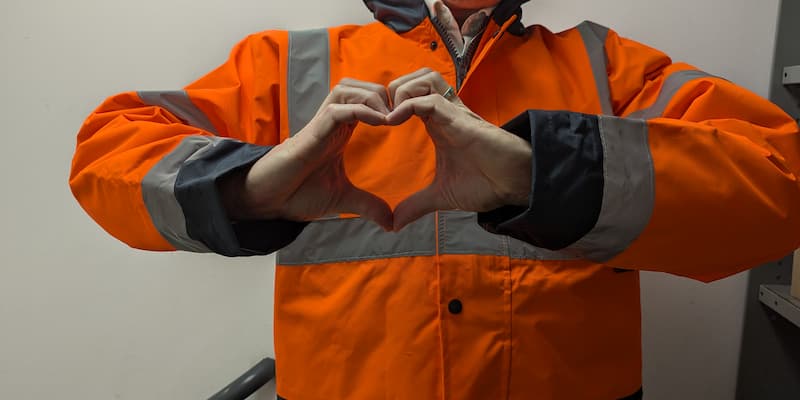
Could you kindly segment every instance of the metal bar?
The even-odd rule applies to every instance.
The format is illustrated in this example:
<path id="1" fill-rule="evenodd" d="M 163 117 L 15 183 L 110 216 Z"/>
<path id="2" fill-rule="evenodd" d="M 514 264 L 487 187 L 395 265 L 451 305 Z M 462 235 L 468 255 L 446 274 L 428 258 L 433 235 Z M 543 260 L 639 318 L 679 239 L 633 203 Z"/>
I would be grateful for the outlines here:
<path id="1" fill-rule="evenodd" d="M 244 400 L 255 392 L 275 377 L 275 361 L 269 358 L 265 358 L 242 375 L 217 393 L 210 397 L 208 400 Z"/>
<path id="2" fill-rule="evenodd" d="M 800 65 L 785 67 L 783 71 L 783 85 L 795 85 L 800 84 Z"/>
<path id="3" fill-rule="evenodd" d="M 793 298 L 790 293 L 790 285 L 760 285 L 759 298 L 761 302 L 800 328 L 800 300 Z"/>

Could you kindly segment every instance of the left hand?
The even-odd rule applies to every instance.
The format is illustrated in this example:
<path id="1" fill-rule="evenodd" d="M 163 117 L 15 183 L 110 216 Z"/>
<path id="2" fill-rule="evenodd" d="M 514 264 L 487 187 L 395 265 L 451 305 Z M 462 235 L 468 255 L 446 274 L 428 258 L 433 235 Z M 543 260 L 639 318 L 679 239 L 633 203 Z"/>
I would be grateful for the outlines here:
<path id="1" fill-rule="evenodd" d="M 527 205 L 531 182 L 531 148 L 528 142 L 484 120 L 472 111 L 454 94 L 447 99 L 442 95 L 451 87 L 438 72 L 425 68 L 394 80 L 388 87 L 390 99 L 394 100 L 394 110 L 385 117 L 388 125 L 399 125 L 415 115 L 422 119 L 435 146 L 436 162 L 435 178 L 430 185 L 402 201 L 394 211 L 394 230 L 398 231 L 406 225 L 427 214 L 439 210 L 459 210 L 481 212 L 488 211 L 504 205 Z"/>

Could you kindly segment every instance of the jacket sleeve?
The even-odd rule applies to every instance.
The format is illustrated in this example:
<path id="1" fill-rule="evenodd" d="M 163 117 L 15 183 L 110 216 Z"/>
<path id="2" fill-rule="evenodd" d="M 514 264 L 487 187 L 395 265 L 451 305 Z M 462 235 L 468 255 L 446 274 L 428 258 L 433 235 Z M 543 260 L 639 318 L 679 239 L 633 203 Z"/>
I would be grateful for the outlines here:
<path id="1" fill-rule="evenodd" d="M 724 79 L 699 71 L 688 64 L 674 63 L 663 53 L 606 31 L 605 46 L 610 107 L 616 116 L 530 110 L 508 123 L 504 128 L 531 141 L 533 152 L 533 182 L 528 207 L 506 207 L 479 215 L 479 222 L 490 231 L 509 235 L 541 247 L 554 249 L 619 268 L 667 272 L 704 281 L 712 281 L 782 257 L 800 244 L 800 137 L 797 123 L 776 105 Z"/>
<path id="2" fill-rule="evenodd" d="M 233 172 L 251 165 L 279 142 L 281 81 L 280 52 L 287 40 L 286 32 L 268 32 L 248 37 L 236 46 L 225 63 L 183 90 L 169 91 L 146 91 L 122 93 L 107 99 L 86 120 L 79 132 L 70 177 L 72 192 L 85 211 L 110 234 L 133 247 L 150 250 L 182 250 L 198 252 L 214 252 L 231 256 L 269 253 L 291 242 L 306 224 L 284 221 L 251 221 L 234 223 L 227 218 L 217 187 L 217 180 Z"/>

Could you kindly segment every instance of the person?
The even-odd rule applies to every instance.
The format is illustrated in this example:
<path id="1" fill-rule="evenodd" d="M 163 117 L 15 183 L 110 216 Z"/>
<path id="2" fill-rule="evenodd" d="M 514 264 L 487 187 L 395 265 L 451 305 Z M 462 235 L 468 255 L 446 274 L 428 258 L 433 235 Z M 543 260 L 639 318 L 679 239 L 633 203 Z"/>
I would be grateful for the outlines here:
<path id="1" fill-rule="evenodd" d="M 86 212 L 113 236 L 135 248 L 158 251 L 179 250 L 235 256 L 263 255 L 277 251 L 274 315 L 277 393 L 287 399 L 638 399 L 642 398 L 639 271 L 659 271 L 709 282 L 783 256 L 799 245 L 800 203 L 800 141 L 797 124 L 778 107 L 731 82 L 699 70 L 590 21 L 560 33 L 520 23 L 522 0 L 365 0 L 378 21 L 370 24 L 303 31 L 267 31 L 250 35 L 234 48 L 227 62 L 182 90 L 121 93 L 103 102 L 80 129 L 70 177 L 71 190 Z"/>

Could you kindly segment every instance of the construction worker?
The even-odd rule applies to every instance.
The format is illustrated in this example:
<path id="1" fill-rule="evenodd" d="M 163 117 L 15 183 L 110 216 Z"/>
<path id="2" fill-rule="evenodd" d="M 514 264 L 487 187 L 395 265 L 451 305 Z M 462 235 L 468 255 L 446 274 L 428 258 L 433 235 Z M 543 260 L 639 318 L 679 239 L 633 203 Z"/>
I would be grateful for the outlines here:
<path id="1" fill-rule="evenodd" d="M 82 207 L 108 232 L 133 247 L 150 250 L 180 250 L 236 256 L 264 255 L 278 250 L 275 289 L 275 342 L 278 394 L 287 399 L 638 399 L 642 398 L 639 270 L 660 271 L 709 282 L 780 257 L 800 244 L 800 141 L 797 124 L 776 106 L 733 83 L 693 68 L 591 21 L 560 33 L 520 23 L 522 0 L 366 0 L 378 22 L 308 31 L 266 31 L 249 36 L 234 48 L 227 62 L 182 90 L 121 93 L 108 99 L 88 117 L 79 134 L 69 184 Z"/>

